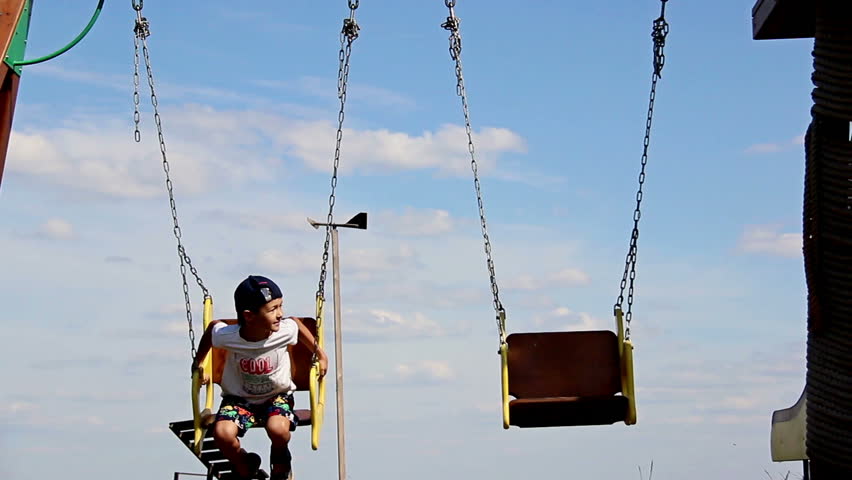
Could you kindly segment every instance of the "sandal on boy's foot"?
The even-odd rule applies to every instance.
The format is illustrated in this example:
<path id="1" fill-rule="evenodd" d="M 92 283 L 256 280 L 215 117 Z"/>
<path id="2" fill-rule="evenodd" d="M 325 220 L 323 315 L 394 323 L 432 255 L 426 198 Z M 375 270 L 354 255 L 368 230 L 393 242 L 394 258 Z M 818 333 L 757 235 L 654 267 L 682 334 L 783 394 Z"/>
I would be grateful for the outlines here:
<path id="1" fill-rule="evenodd" d="M 250 480 L 258 478 L 258 474 L 262 461 L 261 457 L 255 453 L 249 453 L 243 450 L 243 460 L 248 471 L 249 472 L 247 476 L 240 476 L 235 470 L 231 472 L 227 478 L 227 480 Z"/>
<path id="2" fill-rule="evenodd" d="M 270 480 L 288 480 L 292 479 L 292 457 L 288 447 L 286 449 L 277 452 L 273 450 L 270 454 L 270 461 L 271 467 Z"/>
<path id="3" fill-rule="evenodd" d="M 292 468 L 284 470 L 276 471 L 272 472 L 268 480 L 293 480 L 294 478 Z"/>
<path id="4" fill-rule="evenodd" d="M 254 453 L 247 453 L 244 460 L 249 472 L 249 474 L 247 478 L 252 479 L 256 477 L 262 463 L 262 459 L 258 454 Z"/>

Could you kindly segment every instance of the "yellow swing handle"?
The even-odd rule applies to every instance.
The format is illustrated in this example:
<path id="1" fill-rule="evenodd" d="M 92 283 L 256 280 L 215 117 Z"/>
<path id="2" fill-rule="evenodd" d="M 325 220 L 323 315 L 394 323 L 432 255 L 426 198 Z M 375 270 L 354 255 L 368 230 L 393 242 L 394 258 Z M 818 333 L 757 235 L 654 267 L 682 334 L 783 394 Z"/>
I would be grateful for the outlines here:
<path id="1" fill-rule="evenodd" d="M 503 429 L 509 429 L 510 425 L 509 394 L 508 356 L 508 346 L 505 327 L 506 319 L 506 312 L 502 307 L 498 309 L 498 324 L 500 339 L 499 353 L 501 357 L 501 381 L 502 399 Z"/>
<path id="2" fill-rule="evenodd" d="M 200 458 L 204 435 L 206 430 L 203 424 L 204 420 L 212 414 L 214 392 L 212 379 L 213 363 L 213 357 L 212 352 L 208 352 L 204 359 L 199 363 L 200 369 L 192 373 L 191 399 L 192 403 L 194 434 L 193 452 Z M 212 320 L 213 310 L 212 297 L 208 296 L 204 299 L 203 318 L 203 327 L 205 332 Z M 199 407 L 199 395 L 202 384 L 206 384 L 206 392 L 205 407 L 203 411 Z"/>
<path id="3" fill-rule="evenodd" d="M 503 428 L 508 430 L 510 426 L 509 395 L 508 368 L 508 344 L 504 339 L 501 343 L 499 351 L 501 358 L 501 376 L 502 398 Z"/>
<path id="4" fill-rule="evenodd" d="M 310 372 L 309 390 L 311 413 L 311 446 L 313 450 L 317 450 L 319 446 L 320 433 L 324 418 L 325 394 L 325 377 L 320 377 L 319 372 L 319 363 L 316 359 L 312 364 Z M 316 302 L 316 343 L 319 348 L 324 348 L 324 337 L 322 325 L 324 300 L 321 296 L 318 296 Z"/>
<path id="5" fill-rule="evenodd" d="M 625 338 L 625 333 L 623 315 L 621 308 L 616 308 L 615 311 L 620 359 L 621 361 L 621 376 L 622 394 L 628 399 L 628 410 L 627 415 L 624 421 L 626 425 L 634 425 L 637 421 L 637 414 L 635 390 L 634 378 L 633 355 L 633 345 L 630 339 Z"/>

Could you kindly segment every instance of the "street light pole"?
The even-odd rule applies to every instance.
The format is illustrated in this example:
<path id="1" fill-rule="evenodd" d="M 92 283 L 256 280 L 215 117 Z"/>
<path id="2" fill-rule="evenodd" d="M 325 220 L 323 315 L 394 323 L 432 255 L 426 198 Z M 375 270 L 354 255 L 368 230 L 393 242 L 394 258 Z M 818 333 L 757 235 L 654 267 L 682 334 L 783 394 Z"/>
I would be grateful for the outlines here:
<path id="1" fill-rule="evenodd" d="M 338 227 L 353 228 L 365 230 L 367 226 L 367 216 L 366 212 L 361 212 L 344 224 L 320 223 L 308 218 L 308 222 L 317 230 L 321 225 L 331 228 L 332 263 L 333 275 L 334 323 L 335 349 L 336 410 L 337 424 L 338 470 L 338 480 L 345 480 L 346 474 L 344 415 L 343 414 L 344 399 L 343 386 L 343 363 L 340 290 L 340 274 L 338 232 Z"/>

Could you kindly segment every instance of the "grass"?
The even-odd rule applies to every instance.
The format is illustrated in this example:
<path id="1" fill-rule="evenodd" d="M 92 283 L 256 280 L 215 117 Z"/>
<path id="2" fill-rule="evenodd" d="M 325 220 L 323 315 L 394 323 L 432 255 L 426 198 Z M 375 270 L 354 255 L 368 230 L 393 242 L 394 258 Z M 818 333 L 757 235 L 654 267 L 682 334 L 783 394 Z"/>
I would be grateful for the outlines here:
<path id="1" fill-rule="evenodd" d="M 649 475 L 648 480 L 651 480 L 653 475 L 653 470 L 654 464 L 653 459 L 650 463 Z M 640 480 L 644 480 L 644 478 L 641 465 L 640 467 L 639 465 L 638 468 L 640 476 Z"/>

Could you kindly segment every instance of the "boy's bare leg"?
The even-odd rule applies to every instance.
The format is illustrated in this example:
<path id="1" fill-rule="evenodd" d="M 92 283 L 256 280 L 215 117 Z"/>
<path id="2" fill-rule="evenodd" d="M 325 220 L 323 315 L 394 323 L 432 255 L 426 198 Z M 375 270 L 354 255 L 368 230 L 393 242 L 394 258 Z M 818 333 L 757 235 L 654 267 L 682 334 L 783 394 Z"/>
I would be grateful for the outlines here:
<path id="1" fill-rule="evenodd" d="M 254 473 L 250 468 L 246 461 L 247 453 L 241 448 L 238 436 L 238 428 L 237 424 L 229 420 L 220 420 L 215 423 L 214 428 L 214 439 L 217 446 L 222 453 L 224 457 L 230 461 L 238 475 L 242 477 L 247 478 Z"/>
<path id="2" fill-rule="evenodd" d="M 286 416 L 280 415 L 275 415 L 268 418 L 266 425 L 266 430 L 271 442 L 271 446 L 270 463 L 272 464 L 271 477 L 274 480 L 287 478 L 291 469 L 291 458 L 288 446 L 291 437 L 290 426 L 290 421 Z"/>

